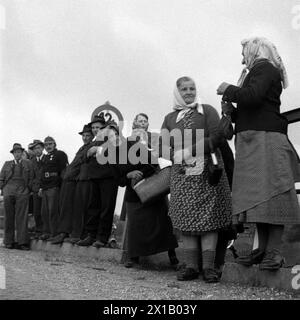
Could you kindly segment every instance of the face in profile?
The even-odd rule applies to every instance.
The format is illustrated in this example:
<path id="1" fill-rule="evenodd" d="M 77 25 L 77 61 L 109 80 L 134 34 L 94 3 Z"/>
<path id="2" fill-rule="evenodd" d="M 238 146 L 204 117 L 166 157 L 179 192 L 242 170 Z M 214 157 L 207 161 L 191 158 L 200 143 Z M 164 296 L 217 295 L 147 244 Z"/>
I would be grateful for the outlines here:
<path id="1" fill-rule="evenodd" d="M 89 132 L 84 132 L 82 135 L 82 140 L 85 145 L 90 143 L 93 139 L 93 134 Z"/>
<path id="2" fill-rule="evenodd" d="M 42 155 L 43 151 L 44 148 L 39 144 L 37 145 L 33 148 L 34 155 L 37 157 L 40 157 Z"/>
<path id="3" fill-rule="evenodd" d="M 178 90 L 181 96 L 186 104 L 190 104 L 194 102 L 196 97 L 196 88 L 195 83 L 191 80 L 187 80 L 189 81 L 182 81 L 178 88 Z"/>

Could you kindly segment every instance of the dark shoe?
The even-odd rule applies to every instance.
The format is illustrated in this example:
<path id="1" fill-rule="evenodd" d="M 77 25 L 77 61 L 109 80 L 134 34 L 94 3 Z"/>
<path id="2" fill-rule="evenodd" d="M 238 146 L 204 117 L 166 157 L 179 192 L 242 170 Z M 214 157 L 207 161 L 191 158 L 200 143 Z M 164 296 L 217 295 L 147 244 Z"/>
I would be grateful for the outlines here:
<path id="1" fill-rule="evenodd" d="M 13 249 L 16 247 L 12 244 L 6 244 L 5 247 L 7 249 Z"/>
<path id="2" fill-rule="evenodd" d="M 215 283 L 219 282 L 221 277 L 222 273 L 217 271 L 218 270 L 212 269 L 203 269 L 203 280 L 207 283 Z"/>
<path id="3" fill-rule="evenodd" d="M 64 239 L 65 244 L 66 243 L 69 243 L 74 244 L 80 241 L 82 239 L 78 238 L 68 237 Z"/>
<path id="4" fill-rule="evenodd" d="M 45 241 L 50 238 L 50 235 L 48 234 L 42 234 L 39 238 L 40 240 Z"/>
<path id="5" fill-rule="evenodd" d="M 236 260 L 235 259 L 236 263 L 246 266 L 252 266 L 252 265 L 261 263 L 264 257 L 265 253 L 259 249 L 255 249 L 249 254 L 251 255 L 239 256 Z"/>
<path id="6" fill-rule="evenodd" d="M 105 245 L 107 244 L 99 240 L 95 241 L 92 245 L 94 247 L 99 248 L 107 246 Z"/>
<path id="7" fill-rule="evenodd" d="M 131 268 L 135 266 L 135 265 L 139 263 L 139 257 L 132 257 L 134 258 L 129 258 L 124 264 L 125 267 L 127 268 Z"/>
<path id="8" fill-rule="evenodd" d="M 26 250 L 26 251 L 30 250 L 30 249 L 29 245 L 25 244 L 21 244 L 23 245 L 18 245 L 17 244 L 16 249 L 21 250 Z"/>
<path id="9" fill-rule="evenodd" d="M 260 271 L 261 270 L 264 270 L 275 271 L 279 269 L 284 265 L 285 261 L 285 260 L 276 249 L 272 249 L 274 250 L 267 251 L 264 258 L 263 259 L 259 266 Z"/>
<path id="10" fill-rule="evenodd" d="M 177 272 L 177 280 L 181 281 L 185 281 L 197 279 L 199 276 L 199 271 L 198 273 L 195 269 L 191 268 L 188 267 L 188 268 L 185 267 L 183 268 Z"/>
<path id="11" fill-rule="evenodd" d="M 60 233 L 60 234 L 52 238 L 52 240 L 48 239 L 49 242 L 50 240 L 52 244 L 61 244 L 65 241 L 64 240 L 67 236 L 67 234 L 65 233 Z"/>
<path id="12" fill-rule="evenodd" d="M 95 238 L 91 237 L 93 236 L 88 235 L 86 238 L 77 242 L 76 245 L 81 246 L 90 246 L 95 242 Z"/>

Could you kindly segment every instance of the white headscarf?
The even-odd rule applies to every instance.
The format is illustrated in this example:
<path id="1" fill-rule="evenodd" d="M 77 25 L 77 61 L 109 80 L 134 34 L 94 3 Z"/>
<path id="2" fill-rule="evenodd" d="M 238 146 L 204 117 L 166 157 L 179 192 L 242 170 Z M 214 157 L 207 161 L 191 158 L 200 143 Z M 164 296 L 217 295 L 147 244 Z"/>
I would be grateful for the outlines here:
<path id="1" fill-rule="evenodd" d="M 177 85 L 175 85 L 174 92 L 174 104 L 173 109 L 175 110 L 179 110 L 176 121 L 177 122 L 181 121 L 189 110 L 197 107 L 197 110 L 198 112 L 203 114 L 203 108 L 199 98 L 197 96 L 197 92 L 196 95 L 194 102 L 190 104 L 186 104 L 183 99 L 178 89 Z M 193 79 L 189 79 L 195 83 Z"/>
<path id="2" fill-rule="evenodd" d="M 264 58 L 270 61 L 275 67 L 279 69 L 284 90 L 288 87 L 288 79 L 286 70 L 281 58 L 275 46 L 272 42 L 265 38 L 259 37 L 252 37 L 254 38 L 244 39 L 241 43 L 244 49 L 244 57 L 246 65 L 246 68 L 244 68 L 238 81 L 238 86 L 242 86 L 243 83 L 247 75 L 247 69 L 250 71 L 257 59 L 261 59 Z"/>

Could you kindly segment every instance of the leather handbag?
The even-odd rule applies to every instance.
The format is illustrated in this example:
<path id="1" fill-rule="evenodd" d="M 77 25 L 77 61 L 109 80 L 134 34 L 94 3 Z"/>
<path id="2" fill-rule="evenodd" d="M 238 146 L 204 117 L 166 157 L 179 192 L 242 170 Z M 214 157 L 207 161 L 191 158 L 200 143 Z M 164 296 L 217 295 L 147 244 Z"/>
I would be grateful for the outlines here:
<path id="1" fill-rule="evenodd" d="M 163 168 L 165 169 L 160 169 L 152 175 L 142 180 L 135 184 L 133 188 L 140 200 L 144 204 L 153 202 L 159 198 L 168 195 L 170 192 L 170 184 L 171 170 L 171 166 Z"/>

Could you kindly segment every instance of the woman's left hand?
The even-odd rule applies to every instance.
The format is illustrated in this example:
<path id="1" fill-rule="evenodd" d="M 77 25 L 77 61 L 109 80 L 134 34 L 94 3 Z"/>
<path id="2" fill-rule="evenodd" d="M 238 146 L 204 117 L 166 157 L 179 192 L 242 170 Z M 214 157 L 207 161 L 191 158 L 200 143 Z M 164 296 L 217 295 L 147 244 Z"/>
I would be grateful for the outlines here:
<path id="1" fill-rule="evenodd" d="M 230 84 L 226 83 L 227 82 L 222 82 L 217 89 L 217 95 L 223 95 L 226 90 Z"/>

